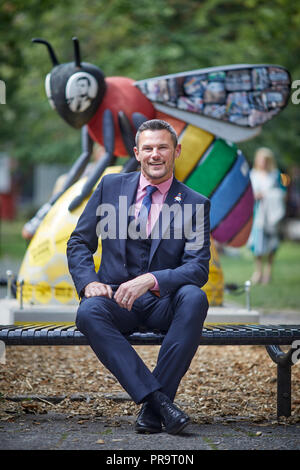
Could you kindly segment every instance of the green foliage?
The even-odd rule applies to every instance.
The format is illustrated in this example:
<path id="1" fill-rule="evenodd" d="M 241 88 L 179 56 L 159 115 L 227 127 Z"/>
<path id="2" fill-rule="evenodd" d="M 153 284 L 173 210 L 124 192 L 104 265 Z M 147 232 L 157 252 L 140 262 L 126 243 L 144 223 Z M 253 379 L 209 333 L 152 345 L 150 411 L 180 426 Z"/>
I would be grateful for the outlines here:
<path id="1" fill-rule="evenodd" d="M 24 220 L 20 220 L 8 221 L 2 220 L 0 226 L 0 241 L 1 239 L 0 248 L 0 259 L 3 257 L 9 257 L 13 259 L 19 260 L 23 257 L 27 247 L 27 242 L 21 237 L 22 228 L 24 224 Z"/>
<path id="2" fill-rule="evenodd" d="M 7 104 L 1 106 L 0 150 L 9 150 L 10 154 L 26 162 L 39 161 L 72 162 L 80 152 L 80 133 L 61 120 L 48 104 L 44 90 L 44 80 L 51 67 L 48 55 L 43 46 L 31 43 L 31 37 L 43 37 L 51 42 L 60 62 L 73 61 L 73 47 L 71 38 L 76 35 L 80 41 L 83 60 L 98 65 L 106 76 L 121 75 L 139 79 L 211 66 L 239 63 L 274 63 L 288 67 L 293 79 L 300 78 L 300 66 L 297 60 L 300 42 L 300 11 L 296 3 L 285 0 L 142 0 L 138 2 L 131 0 L 101 0 L 52 2 L 48 0 L 3 0 L 1 4 L 0 27 L 0 78 L 5 81 L 7 89 Z M 262 135 L 241 146 L 250 161 L 255 147 L 262 144 L 271 146 L 284 166 L 299 160 L 300 144 L 297 115 L 298 107 L 290 103 L 283 113 L 264 126 Z"/>

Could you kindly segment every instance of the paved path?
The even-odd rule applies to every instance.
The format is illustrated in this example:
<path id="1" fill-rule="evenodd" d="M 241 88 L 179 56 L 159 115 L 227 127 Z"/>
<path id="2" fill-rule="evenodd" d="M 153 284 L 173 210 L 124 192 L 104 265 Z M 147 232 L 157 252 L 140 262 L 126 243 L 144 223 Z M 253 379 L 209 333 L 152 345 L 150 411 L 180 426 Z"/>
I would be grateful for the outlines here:
<path id="1" fill-rule="evenodd" d="M 42 415 L 23 415 L 11 422 L 0 422 L 0 449 L 11 450 L 107 450 L 111 451 L 111 455 L 118 450 L 149 450 L 155 455 L 159 451 L 176 451 L 177 455 L 181 451 L 216 450 L 300 450 L 300 424 L 266 424 L 262 425 L 245 420 L 224 418 L 218 422 L 207 424 L 190 424 L 181 435 L 175 436 L 169 435 L 165 432 L 157 434 L 136 434 L 134 430 L 134 417 L 124 417 L 109 419 L 104 418 L 72 417 L 63 414 L 50 413 Z"/>

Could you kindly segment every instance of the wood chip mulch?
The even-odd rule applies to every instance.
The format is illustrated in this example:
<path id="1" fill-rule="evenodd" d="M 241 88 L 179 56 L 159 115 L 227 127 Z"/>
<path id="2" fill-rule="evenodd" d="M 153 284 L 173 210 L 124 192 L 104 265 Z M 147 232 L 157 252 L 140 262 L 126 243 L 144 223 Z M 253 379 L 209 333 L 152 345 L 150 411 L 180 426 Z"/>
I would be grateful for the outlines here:
<path id="1" fill-rule="evenodd" d="M 140 407 L 133 403 L 113 376 L 100 363 L 90 348 L 85 346 L 19 346 L 6 348 L 6 364 L 0 364 L 0 421 L 11 420 L 25 413 L 47 413 L 51 411 L 65 414 L 70 417 L 75 415 L 90 418 L 101 416 L 112 419 L 122 416 L 135 416 Z M 225 420 L 245 420 L 263 424 L 268 423 L 292 424 L 300 422 L 300 361 L 292 367 L 292 417 L 276 419 L 276 364 L 272 362 L 263 346 L 200 346 L 187 373 L 181 382 L 175 401 L 183 410 L 189 414 L 195 423 L 208 423 Z M 140 346 L 135 348 L 151 370 L 155 365 L 159 346 Z"/>

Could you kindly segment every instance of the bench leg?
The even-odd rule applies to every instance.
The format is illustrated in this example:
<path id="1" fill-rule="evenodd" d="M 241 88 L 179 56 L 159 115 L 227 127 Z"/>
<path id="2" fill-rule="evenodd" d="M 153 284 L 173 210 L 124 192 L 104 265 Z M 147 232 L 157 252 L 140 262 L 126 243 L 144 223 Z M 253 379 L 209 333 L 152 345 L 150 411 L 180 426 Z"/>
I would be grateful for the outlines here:
<path id="1" fill-rule="evenodd" d="M 289 364 L 283 365 L 278 363 L 277 368 L 277 417 L 283 416 L 288 417 L 291 415 L 291 365 Z"/>
<path id="2" fill-rule="evenodd" d="M 292 364 L 291 357 L 294 350 L 292 347 L 287 353 L 283 352 L 278 345 L 267 345 L 266 348 L 268 353 L 271 358 L 277 365 L 277 415 L 278 419 L 280 416 L 289 417 L 291 414 L 291 368 Z"/>

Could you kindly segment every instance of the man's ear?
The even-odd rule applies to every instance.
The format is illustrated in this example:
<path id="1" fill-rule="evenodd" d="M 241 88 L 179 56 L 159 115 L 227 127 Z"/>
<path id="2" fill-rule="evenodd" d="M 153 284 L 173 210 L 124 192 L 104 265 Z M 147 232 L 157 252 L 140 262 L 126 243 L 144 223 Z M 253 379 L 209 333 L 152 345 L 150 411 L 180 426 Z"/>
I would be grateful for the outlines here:
<path id="1" fill-rule="evenodd" d="M 175 150 L 175 159 L 179 157 L 181 152 L 181 144 L 178 144 Z"/>
<path id="2" fill-rule="evenodd" d="M 135 148 L 133 149 L 135 154 L 135 156 L 138 162 L 139 160 L 140 162 L 139 155 L 139 151 L 137 147 L 133 147 Z"/>

